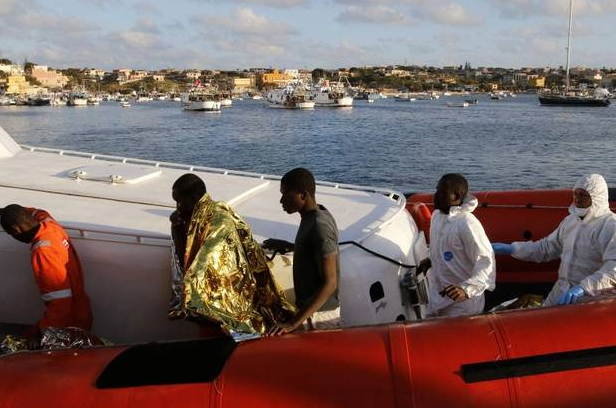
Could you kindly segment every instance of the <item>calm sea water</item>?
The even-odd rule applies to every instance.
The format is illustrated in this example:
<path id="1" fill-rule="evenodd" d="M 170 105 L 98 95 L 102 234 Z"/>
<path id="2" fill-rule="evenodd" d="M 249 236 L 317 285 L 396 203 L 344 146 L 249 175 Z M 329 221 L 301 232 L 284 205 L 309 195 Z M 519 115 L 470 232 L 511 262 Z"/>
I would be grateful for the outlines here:
<path id="1" fill-rule="evenodd" d="M 434 101 L 396 102 L 391 98 L 368 104 L 364 101 L 355 101 L 353 109 L 335 109 L 319 108 L 309 111 L 270 109 L 261 101 L 234 101 L 234 106 L 219 113 L 183 111 L 179 103 L 154 101 L 134 104 L 131 108 L 123 109 L 116 103 L 104 103 L 95 107 L 0 107 L 0 124 L 18 143 L 115 155 L 274 174 L 282 174 L 293 167 L 302 166 L 311 169 L 320 180 L 395 188 L 403 192 L 432 190 L 441 175 L 448 172 L 460 172 L 466 175 L 473 190 L 521 188 L 571 187 L 579 175 L 589 172 L 604 174 L 610 186 L 616 185 L 616 108 L 544 107 L 539 105 L 535 95 L 526 95 L 495 101 L 479 94 L 479 104 L 465 109 L 447 107 L 445 103 L 462 99 L 455 96 Z"/>

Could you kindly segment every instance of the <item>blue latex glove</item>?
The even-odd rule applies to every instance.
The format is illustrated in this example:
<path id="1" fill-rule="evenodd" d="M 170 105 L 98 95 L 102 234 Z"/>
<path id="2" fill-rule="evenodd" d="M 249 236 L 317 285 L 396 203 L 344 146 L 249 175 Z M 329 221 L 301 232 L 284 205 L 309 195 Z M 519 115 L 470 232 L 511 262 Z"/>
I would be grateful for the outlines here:
<path id="1" fill-rule="evenodd" d="M 584 295 L 584 290 L 582 286 L 577 285 L 572 287 L 561 295 L 558 301 L 558 305 L 572 304 L 576 302 L 578 299 Z"/>
<path id="2" fill-rule="evenodd" d="M 514 249 L 513 245 L 509 244 L 501 243 L 493 243 L 492 245 L 493 251 L 494 249 L 495 254 L 504 255 L 511 255 L 514 253 Z"/>

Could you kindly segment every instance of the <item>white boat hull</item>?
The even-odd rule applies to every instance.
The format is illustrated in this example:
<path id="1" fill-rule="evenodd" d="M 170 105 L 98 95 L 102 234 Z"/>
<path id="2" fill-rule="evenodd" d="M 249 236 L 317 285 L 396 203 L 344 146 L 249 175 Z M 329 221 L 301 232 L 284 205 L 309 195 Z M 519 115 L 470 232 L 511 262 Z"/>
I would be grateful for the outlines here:
<path id="1" fill-rule="evenodd" d="M 66 103 L 70 106 L 87 106 L 87 104 L 88 104 L 86 99 L 79 98 L 75 98 L 68 101 L 70 102 Z"/>
<path id="2" fill-rule="evenodd" d="M 343 98 L 330 99 L 327 94 L 317 94 L 315 98 L 315 105 L 318 107 L 351 107 L 353 103 L 353 98 L 349 96 L 341 97 Z"/>
<path id="3" fill-rule="evenodd" d="M 221 101 L 190 101 L 185 107 L 186 110 L 197 111 L 221 111 Z"/>
<path id="4" fill-rule="evenodd" d="M 301 102 L 297 103 L 297 108 L 300 109 L 311 109 L 315 107 L 315 102 L 313 101 L 307 101 L 305 102 Z"/>

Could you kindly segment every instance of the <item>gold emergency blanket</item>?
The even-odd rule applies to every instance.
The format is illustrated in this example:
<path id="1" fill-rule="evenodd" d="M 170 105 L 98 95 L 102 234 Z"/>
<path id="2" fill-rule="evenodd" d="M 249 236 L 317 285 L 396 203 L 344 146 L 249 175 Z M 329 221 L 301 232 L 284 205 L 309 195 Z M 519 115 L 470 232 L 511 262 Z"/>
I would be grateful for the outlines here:
<path id="1" fill-rule="evenodd" d="M 80 328 L 72 327 L 48 327 L 42 330 L 38 343 L 24 338 L 8 334 L 0 344 L 0 353 L 9 354 L 24 350 L 55 349 L 69 348 L 80 349 L 103 345 L 111 345 L 111 344 Z"/>
<path id="2" fill-rule="evenodd" d="M 265 333 L 272 325 L 284 322 L 294 314 L 294 308 L 286 299 L 283 292 L 276 283 L 267 263 L 265 255 L 259 244 L 254 240 L 249 226 L 236 212 L 225 203 L 213 201 L 206 193 L 195 207 L 188 230 L 181 301 L 181 308 L 186 317 L 197 319 L 206 319 L 220 323 L 222 328 L 230 334 L 241 333 Z"/>

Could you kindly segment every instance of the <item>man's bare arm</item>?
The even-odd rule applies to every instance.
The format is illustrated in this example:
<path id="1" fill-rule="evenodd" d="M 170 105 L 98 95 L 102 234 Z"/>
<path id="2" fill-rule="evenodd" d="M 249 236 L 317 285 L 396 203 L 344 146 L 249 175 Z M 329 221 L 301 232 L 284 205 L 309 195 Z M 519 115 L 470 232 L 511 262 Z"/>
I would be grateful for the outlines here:
<path id="1" fill-rule="evenodd" d="M 268 335 L 278 335 L 291 332 L 301 327 L 302 323 L 310 317 L 323 306 L 323 305 L 335 291 L 337 287 L 337 258 L 338 254 L 334 253 L 324 257 L 321 260 L 323 268 L 324 282 L 311 303 L 307 306 L 299 311 L 297 315 L 288 324 L 278 325 L 271 329 Z"/>

